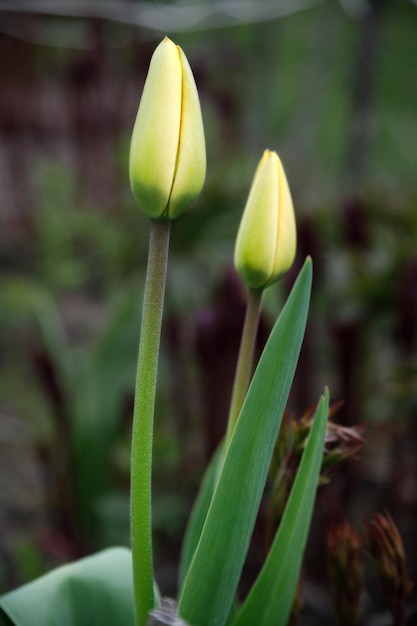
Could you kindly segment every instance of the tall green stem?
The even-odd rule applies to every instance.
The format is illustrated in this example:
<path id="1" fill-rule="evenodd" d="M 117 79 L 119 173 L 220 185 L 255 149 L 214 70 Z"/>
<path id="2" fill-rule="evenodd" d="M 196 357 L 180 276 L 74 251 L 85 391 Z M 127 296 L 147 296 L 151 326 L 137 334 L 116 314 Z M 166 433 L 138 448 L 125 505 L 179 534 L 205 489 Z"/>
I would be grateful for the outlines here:
<path id="1" fill-rule="evenodd" d="M 251 378 L 253 362 L 254 347 L 256 340 L 263 289 L 258 290 L 250 289 L 247 305 L 245 319 L 241 341 L 236 371 L 233 389 L 226 436 L 226 448 L 229 443 L 237 420 L 245 399 Z"/>
<path id="2" fill-rule="evenodd" d="M 151 527 L 151 477 L 154 408 L 160 338 L 169 244 L 170 221 L 151 221 L 150 241 L 141 330 L 135 393 L 132 442 L 131 477 L 131 543 L 132 549 L 135 616 L 137 626 L 146 626 L 148 612 L 154 607 L 152 546 Z"/>

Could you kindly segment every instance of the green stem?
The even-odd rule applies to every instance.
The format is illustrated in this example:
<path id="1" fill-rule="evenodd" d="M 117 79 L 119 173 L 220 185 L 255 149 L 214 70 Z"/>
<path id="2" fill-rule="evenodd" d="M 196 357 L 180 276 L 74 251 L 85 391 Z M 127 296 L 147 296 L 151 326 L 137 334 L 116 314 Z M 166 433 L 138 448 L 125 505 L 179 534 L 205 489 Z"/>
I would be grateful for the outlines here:
<path id="1" fill-rule="evenodd" d="M 136 626 L 145 626 L 149 612 L 154 606 L 152 545 L 151 528 L 151 480 L 153 428 L 156 382 L 166 275 L 169 243 L 170 221 L 151 221 L 149 251 L 142 320 L 135 393 L 132 440 L 131 479 L 131 544 L 132 550 L 134 595 Z"/>
<path id="2" fill-rule="evenodd" d="M 254 348 L 256 340 L 263 289 L 254 290 L 250 288 L 248 299 L 245 319 L 241 341 L 234 383 L 226 436 L 226 449 L 229 443 L 237 420 L 244 402 L 250 382 L 252 373 Z"/>

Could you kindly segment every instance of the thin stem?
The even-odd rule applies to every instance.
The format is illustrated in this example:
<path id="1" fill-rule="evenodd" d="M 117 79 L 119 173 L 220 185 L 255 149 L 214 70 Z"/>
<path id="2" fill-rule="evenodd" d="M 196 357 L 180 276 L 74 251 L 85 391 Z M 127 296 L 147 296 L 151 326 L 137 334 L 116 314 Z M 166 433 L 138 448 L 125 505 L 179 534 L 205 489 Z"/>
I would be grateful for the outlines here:
<path id="1" fill-rule="evenodd" d="M 154 606 L 152 545 L 151 528 L 151 476 L 154 409 L 161 327 L 169 244 L 170 221 L 151 221 L 149 251 L 143 310 L 135 393 L 132 440 L 131 479 L 131 540 L 133 567 L 134 598 L 136 626 L 146 625 L 148 613 Z"/>
<path id="2" fill-rule="evenodd" d="M 230 441 L 235 425 L 244 402 L 251 378 L 253 362 L 254 347 L 256 340 L 260 310 L 263 290 L 258 290 L 250 289 L 248 299 L 245 319 L 241 341 L 234 383 L 226 437 L 226 449 Z"/>

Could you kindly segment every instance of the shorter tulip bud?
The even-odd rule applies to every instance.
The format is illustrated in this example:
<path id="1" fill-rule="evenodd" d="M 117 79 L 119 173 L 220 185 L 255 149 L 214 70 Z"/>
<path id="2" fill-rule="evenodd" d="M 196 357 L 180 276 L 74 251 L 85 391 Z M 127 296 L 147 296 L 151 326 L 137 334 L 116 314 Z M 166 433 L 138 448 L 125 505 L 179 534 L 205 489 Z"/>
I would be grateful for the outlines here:
<path id="1" fill-rule="evenodd" d="M 198 196 L 204 183 L 206 168 L 206 157 L 204 133 L 199 98 L 193 75 L 187 59 L 181 48 L 165 37 L 156 49 L 151 60 L 133 132 L 130 153 L 130 178 L 133 194 L 149 217 L 174 219 Z"/>
<path id="2" fill-rule="evenodd" d="M 262 289 L 269 286 L 288 271 L 294 261 L 296 249 L 296 227 L 292 201 L 286 177 L 280 160 L 276 152 L 266 150 L 257 168 L 238 232 L 234 258 L 236 269 L 250 288 L 255 289 Z"/>

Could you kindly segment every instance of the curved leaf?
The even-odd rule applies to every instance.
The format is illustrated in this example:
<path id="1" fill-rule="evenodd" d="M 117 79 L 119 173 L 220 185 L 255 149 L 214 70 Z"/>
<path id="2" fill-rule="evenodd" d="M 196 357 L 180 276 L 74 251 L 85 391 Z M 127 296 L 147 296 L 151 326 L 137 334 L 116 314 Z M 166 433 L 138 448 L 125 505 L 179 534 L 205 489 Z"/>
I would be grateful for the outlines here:
<path id="1" fill-rule="evenodd" d="M 302 563 L 302 559 L 310 525 L 323 455 L 328 413 L 328 390 L 321 399 L 317 409 L 314 422 L 284 514 L 269 554 L 257 579 L 232 626 L 271 626 L 286 626 L 290 612 Z"/>
<path id="2" fill-rule="evenodd" d="M 105 550 L 95 555 L 61 567 L 18 589 L 6 594 L 0 598 L 0 626 L 31 626 L 38 625 L 47 626 L 112 626 L 116 624 L 122 626 L 134 626 L 132 569 L 131 554 L 128 549 L 119 547 Z"/>
<path id="3" fill-rule="evenodd" d="M 223 466 L 194 556 L 187 575 L 179 602 L 178 613 L 193 626 L 223 626 L 227 620 L 242 569 L 263 491 L 274 446 L 296 367 L 306 324 L 311 286 L 312 274 L 311 260 L 307 259 L 284 308 L 272 332 L 258 365 L 226 453 Z"/>
<path id="4" fill-rule="evenodd" d="M 221 444 L 216 451 L 205 471 L 196 500 L 192 509 L 185 533 L 180 557 L 179 574 L 179 582 L 181 587 L 189 567 L 201 534 L 214 491 L 218 474 L 219 465 L 223 457 L 223 444 Z"/>

